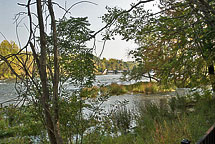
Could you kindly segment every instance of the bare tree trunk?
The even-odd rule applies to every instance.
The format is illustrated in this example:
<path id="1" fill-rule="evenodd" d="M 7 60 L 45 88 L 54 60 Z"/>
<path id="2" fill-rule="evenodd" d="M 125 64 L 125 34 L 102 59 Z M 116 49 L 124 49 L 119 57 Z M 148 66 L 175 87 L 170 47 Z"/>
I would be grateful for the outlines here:
<path id="1" fill-rule="evenodd" d="M 42 85 L 42 97 L 40 100 L 42 104 L 44 112 L 45 119 L 45 123 L 47 128 L 49 139 L 52 144 L 57 144 L 57 143 L 54 131 L 54 127 L 50 111 L 49 102 L 49 90 L 47 82 L 46 62 L 47 61 L 46 57 L 47 53 L 47 44 L 45 36 L 44 26 L 42 10 L 41 0 L 37 0 L 37 6 L 38 20 L 40 32 L 40 44 L 41 48 L 40 63 L 39 72 Z"/>
<path id="2" fill-rule="evenodd" d="M 54 71 L 53 88 L 53 98 L 54 114 L 54 118 L 55 134 L 57 138 L 57 143 L 62 144 L 63 142 L 63 141 L 60 135 L 60 128 L 59 117 L 59 113 L 58 98 L 59 100 L 58 93 L 59 75 L 59 69 L 58 54 L 57 37 L 56 25 L 54 12 L 53 10 L 53 6 L 51 0 L 48 0 L 48 7 L 51 18 L 51 26 L 53 34 L 52 36 L 53 40 L 54 52 Z"/>

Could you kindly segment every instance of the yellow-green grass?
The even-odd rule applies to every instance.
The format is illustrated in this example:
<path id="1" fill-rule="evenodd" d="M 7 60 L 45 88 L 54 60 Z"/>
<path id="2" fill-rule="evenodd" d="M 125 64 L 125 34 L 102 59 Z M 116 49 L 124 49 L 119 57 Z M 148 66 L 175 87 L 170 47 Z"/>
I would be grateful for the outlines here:
<path id="1" fill-rule="evenodd" d="M 87 97 L 94 98 L 98 96 L 100 92 L 100 94 L 101 96 L 106 95 L 111 95 L 109 96 L 118 95 L 122 95 L 128 93 L 137 93 L 152 94 L 165 92 L 174 90 L 172 89 L 174 88 L 167 88 L 158 84 L 159 83 L 153 82 L 137 82 L 137 83 L 129 85 L 122 85 L 114 83 L 113 83 L 109 85 L 100 87 L 94 86 L 90 88 L 83 88 L 81 91 L 80 96 L 83 97 Z"/>

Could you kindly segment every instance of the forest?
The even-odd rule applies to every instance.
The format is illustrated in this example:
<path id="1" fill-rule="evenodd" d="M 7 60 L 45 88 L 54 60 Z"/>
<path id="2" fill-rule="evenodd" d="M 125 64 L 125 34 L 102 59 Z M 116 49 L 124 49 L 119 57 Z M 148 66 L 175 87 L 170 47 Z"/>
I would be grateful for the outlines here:
<path id="1" fill-rule="evenodd" d="M 129 10 L 117 7 L 106 7 L 107 11 L 100 19 L 105 25 L 97 31 L 92 31 L 87 17 L 73 17 L 70 12 L 70 8 L 61 6 L 51 0 L 27 0 L 26 3 L 18 3 L 19 6 L 26 8 L 26 12 L 18 14 L 17 19 L 27 18 L 29 37 L 25 46 L 20 48 L 12 41 L 3 40 L 0 45 L 0 79 L 9 78 L 16 79 L 15 86 L 18 96 L 15 102 L 0 109 L 0 142 L 5 143 L 42 143 L 61 144 L 65 143 L 88 144 L 108 144 L 112 143 L 123 144 L 167 144 L 199 142 L 210 127 L 214 130 L 215 114 L 215 72 L 214 68 L 215 58 L 215 2 L 211 0 L 159 0 L 154 5 L 160 10 L 147 9 L 145 5 L 156 1 L 152 0 L 140 0 L 131 4 Z M 113 39 L 118 35 L 125 41 L 133 41 L 137 44 L 137 48 L 129 52 L 136 62 L 123 62 L 122 60 L 99 58 L 93 55 L 94 48 L 88 47 L 87 42 L 95 39 L 98 34 L 102 35 L 104 42 Z M 124 75 L 124 80 L 130 81 L 135 80 L 139 83 L 127 85 L 113 83 L 109 85 L 95 85 L 96 74 L 104 71 L 104 69 L 113 70 L 130 70 Z M 123 93 L 135 98 L 137 94 L 142 97 L 146 98 L 145 103 L 138 99 L 134 105 L 134 110 L 128 109 L 129 101 L 125 100 L 116 102 L 107 113 L 102 105 L 113 97 L 119 100 Z M 64 13 L 60 19 L 56 18 L 55 6 L 60 7 Z M 161 97 L 157 104 L 146 99 L 157 97 Z M 178 93 L 179 90 L 187 90 L 185 94 Z M 69 85 L 76 88 L 72 91 L 67 86 Z M 140 81 L 144 78 L 149 78 L 149 81 Z M 71 6 L 71 9 L 74 5 L 87 1 L 81 1 Z"/>
<path id="2" fill-rule="evenodd" d="M 100 72 L 104 72 L 105 69 L 110 70 L 124 70 L 128 71 L 132 70 L 135 66 L 135 62 L 131 61 L 124 62 L 123 60 L 119 60 L 115 59 L 112 58 L 108 60 L 105 58 L 101 59 L 95 58 L 96 68 L 97 71 Z"/>
<path id="3" fill-rule="evenodd" d="M 125 62 L 121 60 L 113 59 L 113 58 L 108 60 L 105 58 L 101 59 L 95 56 L 93 58 L 94 65 L 95 63 L 95 74 L 101 74 L 103 73 L 105 69 L 112 70 L 132 70 L 135 65 L 135 63 L 131 61 Z M 0 43 L 0 55 L 4 56 L 12 54 L 16 54 L 20 49 L 13 41 L 9 42 L 6 40 L 5 40 Z M 6 62 L 2 61 L 0 67 L 0 79 L 4 80 L 9 79 L 15 79 L 16 77 L 16 76 L 11 70 L 8 66 Z M 15 59 L 10 59 L 12 60 L 8 60 L 11 65 L 12 69 L 18 74 L 20 75 L 25 72 L 19 68 L 21 64 L 20 62 Z M 22 62 L 24 61 L 25 57 L 24 53 L 23 56 L 20 55 Z M 31 57 L 31 60 L 28 60 L 28 64 L 30 67 L 30 63 L 32 63 L 33 57 Z M 29 53 L 30 55 L 30 52 Z"/>
<path id="4" fill-rule="evenodd" d="M 6 61 L 1 61 L 0 68 L 0 79 L 15 79 L 16 77 L 16 76 L 11 69 L 12 68 L 17 74 L 21 75 L 25 72 L 20 68 L 20 63 L 26 61 L 26 56 L 25 54 L 21 54 L 17 56 L 21 62 L 20 62 L 16 59 L 15 58 L 11 58 Z M 4 56 L 16 54 L 20 49 L 13 41 L 9 42 L 6 40 L 5 40 L 0 43 L 0 54 L 2 57 Z M 32 70 L 31 64 L 33 60 L 33 59 L 31 56 L 27 63 L 26 62 L 27 67 L 31 67 Z M 9 68 L 8 64 L 9 62 L 10 66 Z M 29 53 L 30 55 L 30 52 Z"/>

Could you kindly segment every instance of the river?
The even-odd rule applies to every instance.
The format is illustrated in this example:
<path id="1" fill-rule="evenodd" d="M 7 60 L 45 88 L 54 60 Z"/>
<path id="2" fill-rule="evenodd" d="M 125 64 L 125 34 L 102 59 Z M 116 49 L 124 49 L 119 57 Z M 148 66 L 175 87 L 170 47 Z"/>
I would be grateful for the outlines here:
<path id="1" fill-rule="evenodd" d="M 107 101 L 104 104 L 104 105 L 109 106 L 112 104 L 116 103 L 118 101 L 124 101 L 124 100 L 128 101 L 128 103 L 129 107 L 133 107 L 134 103 L 137 101 L 156 101 L 165 97 L 168 97 L 172 95 L 170 94 L 155 94 L 151 95 L 141 94 L 125 94 L 123 95 L 117 96 L 113 96 L 109 97 Z M 6 101 L 17 97 L 17 94 L 15 89 L 15 85 L 14 81 L 13 81 L 4 80 L 0 81 L 0 103 L 4 102 Z M 97 75 L 95 80 L 94 85 L 108 85 L 112 83 L 123 84 L 131 84 L 136 82 L 134 81 L 130 81 L 128 82 L 120 80 L 121 74 L 116 74 L 118 75 Z M 142 81 L 148 81 L 147 79 L 143 79 Z M 72 89 L 74 87 L 70 86 L 68 86 Z"/>

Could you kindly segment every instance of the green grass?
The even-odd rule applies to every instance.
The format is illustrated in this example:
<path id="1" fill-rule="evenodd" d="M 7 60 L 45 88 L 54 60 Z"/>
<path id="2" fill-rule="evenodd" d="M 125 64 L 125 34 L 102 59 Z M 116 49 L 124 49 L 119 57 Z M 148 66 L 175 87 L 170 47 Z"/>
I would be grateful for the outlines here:
<path id="1" fill-rule="evenodd" d="M 213 99 L 206 93 L 205 95 L 201 96 L 194 95 L 191 100 L 189 97 L 178 97 L 171 100 L 167 104 L 162 106 L 151 103 L 144 104 L 142 103 L 136 104 L 139 114 L 134 117 L 138 125 L 127 133 L 116 134 L 120 131 L 120 128 L 108 131 L 104 134 L 97 132 L 90 134 L 87 136 L 96 137 L 96 143 L 107 144 L 122 144 L 126 143 L 131 144 L 170 144 L 181 143 L 182 139 L 187 138 L 185 139 L 191 140 L 192 143 L 196 143 L 215 122 L 215 100 Z M 132 114 L 124 111 L 122 115 L 118 115 L 117 119 L 118 123 L 123 122 L 128 117 Z M 86 143 L 90 143 L 88 138 Z M 111 119 L 108 124 L 111 125 Z M 127 120 L 126 125 L 130 122 Z M 190 111 L 192 107 L 194 111 Z M 173 106 L 172 101 L 175 101 Z M 118 111 L 119 114 L 123 112 Z M 190 103 L 193 103 L 191 107 Z M 172 107 L 169 106 L 172 105 Z"/>
<path id="2" fill-rule="evenodd" d="M 110 84 L 112 85 L 106 86 L 106 87 L 110 93 L 110 95 L 119 95 L 127 93 L 137 93 L 152 94 L 165 92 L 174 90 L 170 88 L 166 88 L 163 86 L 158 85 L 158 83 L 154 82 L 137 82 L 137 83 L 129 85 L 121 85 L 114 83 Z"/>
<path id="3" fill-rule="evenodd" d="M 94 86 L 90 88 L 85 88 L 81 89 L 80 93 L 80 97 L 85 98 L 96 98 L 97 97 L 99 92 L 99 88 L 95 86 Z"/>
<path id="4" fill-rule="evenodd" d="M 100 87 L 94 86 L 90 88 L 83 88 L 81 91 L 80 96 L 82 97 L 95 98 L 100 95 L 100 96 L 104 96 L 109 95 L 109 96 L 118 95 L 122 95 L 128 93 L 139 93 L 150 94 L 161 93 L 174 90 L 172 89 L 174 88 L 167 88 L 163 86 L 158 85 L 158 83 L 154 82 L 137 82 L 137 83 L 129 85 L 122 85 L 114 83 L 113 83 L 109 85 Z"/>

